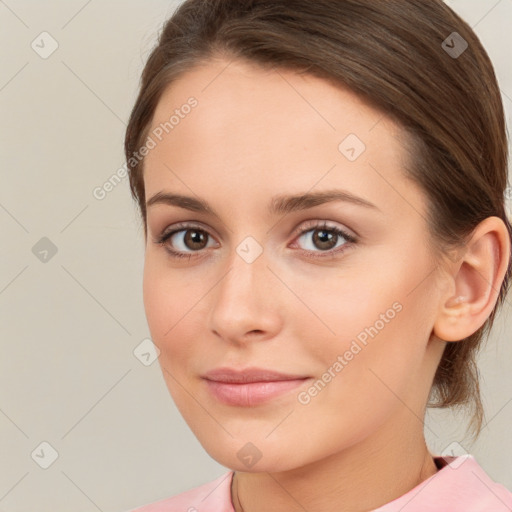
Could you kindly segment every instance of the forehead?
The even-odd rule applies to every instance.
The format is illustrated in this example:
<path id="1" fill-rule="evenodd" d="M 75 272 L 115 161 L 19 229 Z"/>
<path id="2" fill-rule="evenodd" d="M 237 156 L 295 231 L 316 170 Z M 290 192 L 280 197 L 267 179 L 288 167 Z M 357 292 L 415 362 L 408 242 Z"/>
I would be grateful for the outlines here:
<path id="1" fill-rule="evenodd" d="M 214 191 L 221 187 L 248 194 L 279 192 L 291 193 L 311 189 L 317 182 L 319 187 L 331 188 L 342 185 L 382 201 L 396 201 L 398 195 L 418 193 L 404 177 L 403 169 L 406 153 L 398 137 L 401 133 L 399 127 L 348 90 L 311 75 L 301 75 L 289 70 L 265 70 L 247 63 L 236 61 L 213 60 L 183 74 L 165 90 L 155 111 L 149 133 L 157 143 L 145 159 L 145 180 L 147 197 L 167 186 L 189 192 L 186 186 Z"/>
<path id="2" fill-rule="evenodd" d="M 267 128 L 285 126 L 288 132 L 301 128 L 310 135 L 347 131 L 358 132 L 362 136 L 384 120 L 384 116 L 350 91 L 327 81 L 309 74 L 300 74 L 291 70 L 278 69 L 268 70 L 247 62 L 215 59 L 187 71 L 165 89 L 155 111 L 151 125 L 152 130 L 169 121 L 171 115 L 193 97 L 199 104 L 191 110 L 197 120 L 194 129 L 201 128 L 211 136 L 220 131 L 232 128 L 234 133 L 246 134 L 257 132 L 260 138 L 264 134 L 260 132 L 262 118 L 268 120 Z M 384 130 L 398 131 L 398 127 L 386 119 Z M 240 123 L 234 126 L 229 121 L 236 121 Z M 308 121 L 307 126 L 298 122 Z"/>

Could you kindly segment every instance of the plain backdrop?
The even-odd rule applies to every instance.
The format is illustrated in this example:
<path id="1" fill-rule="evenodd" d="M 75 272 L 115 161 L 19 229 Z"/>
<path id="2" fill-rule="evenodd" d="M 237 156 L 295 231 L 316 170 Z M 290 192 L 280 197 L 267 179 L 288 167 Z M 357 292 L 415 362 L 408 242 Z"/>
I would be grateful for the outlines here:
<path id="1" fill-rule="evenodd" d="M 180 2 L 172 1 L 61 0 L 57 1 L 0 0 L 0 167 L 0 318 L 0 512 L 123 512 L 211 480 L 228 470 L 209 457 L 189 430 L 170 398 L 158 365 L 141 363 L 139 345 L 149 336 L 142 301 L 143 234 L 126 178 L 99 200 L 93 193 L 123 167 L 123 140 L 126 123 L 136 95 L 140 72 L 162 24 Z M 472 453 L 492 478 L 512 489 L 512 439 L 509 432 L 512 421 L 512 344 L 511 301 L 510 297 L 479 359 L 487 424 L 474 446 L 464 439 L 465 418 L 448 411 L 432 411 L 425 430 L 431 450 L 439 452 L 452 445 Z M 510 56 L 512 45 L 512 0 L 453 0 L 448 3 L 474 27 L 495 64 L 510 127 L 512 107 L 512 70 Z"/>

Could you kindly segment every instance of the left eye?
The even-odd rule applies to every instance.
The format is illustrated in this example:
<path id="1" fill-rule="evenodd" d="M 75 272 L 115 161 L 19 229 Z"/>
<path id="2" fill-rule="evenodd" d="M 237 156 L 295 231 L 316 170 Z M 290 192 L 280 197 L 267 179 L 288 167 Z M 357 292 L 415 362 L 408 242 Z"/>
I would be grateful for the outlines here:
<path id="1" fill-rule="evenodd" d="M 305 241 L 305 246 L 303 250 L 317 252 L 327 252 L 342 246 L 349 242 L 355 241 L 354 238 L 338 228 L 326 225 L 316 226 L 302 231 L 298 239 L 301 239 Z"/>

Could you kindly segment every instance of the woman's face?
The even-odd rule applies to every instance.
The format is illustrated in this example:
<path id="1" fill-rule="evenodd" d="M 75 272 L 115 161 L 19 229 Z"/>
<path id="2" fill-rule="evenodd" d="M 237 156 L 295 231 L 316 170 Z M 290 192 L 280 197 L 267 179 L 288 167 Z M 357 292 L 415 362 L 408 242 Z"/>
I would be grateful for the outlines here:
<path id="1" fill-rule="evenodd" d="M 207 452 L 224 466 L 243 471 L 289 470 L 347 450 L 372 454 L 404 441 L 396 432 L 423 433 L 423 412 L 443 344 L 431 336 L 442 291 L 435 264 L 427 246 L 426 201 L 420 189 L 405 177 L 406 155 L 396 126 L 352 94 L 320 79 L 285 71 L 264 71 L 241 62 L 212 61 L 185 74 L 164 93 L 153 118 L 144 169 L 148 229 L 144 274 L 144 302 L 152 339 L 160 350 L 159 359 L 167 386 L 179 410 Z M 290 380 L 260 374 L 253 384 L 215 383 L 204 378 L 210 371 L 227 368 L 237 370 L 256 368 L 286 374 Z M 178 202 L 169 195 L 188 197 Z M 157 240 L 174 231 L 162 244 Z"/>

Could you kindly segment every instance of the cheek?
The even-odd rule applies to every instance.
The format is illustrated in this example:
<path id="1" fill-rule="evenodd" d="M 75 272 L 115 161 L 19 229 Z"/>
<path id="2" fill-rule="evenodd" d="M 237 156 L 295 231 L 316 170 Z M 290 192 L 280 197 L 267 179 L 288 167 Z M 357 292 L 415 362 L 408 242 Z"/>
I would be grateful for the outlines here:
<path id="1" fill-rule="evenodd" d="M 186 315 L 195 302 L 189 295 L 186 287 L 176 286 L 175 280 L 169 277 L 169 271 L 152 263 L 150 256 L 145 263 L 143 285 L 143 295 L 146 317 L 152 340 L 160 351 L 159 362 L 163 377 L 173 400 L 183 416 L 187 418 L 195 411 L 189 397 L 183 387 L 189 377 L 191 369 L 191 361 L 197 361 L 198 355 L 191 340 L 200 338 L 199 334 L 194 333 L 194 329 L 198 329 L 197 322 L 193 323 L 193 315 Z"/>
<path id="2" fill-rule="evenodd" d="M 192 276 L 190 272 L 186 272 L 170 268 L 161 260 L 161 256 L 148 254 L 145 261 L 143 283 L 143 298 L 146 317 L 152 340 L 160 351 L 159 361 L 170 389 L 174 389 L 176 385 L 170 375 L 178 378 L 193 377 L 194 369 L 208 367 L 208 361 L 202 361 L 207 355 L 203 345 L 205 337 L 204 324 L 208 307 L 207 292 L 212 286 L 206 277 Z"/>
<path id="3" fill-rule="evenodd" d="M 395 250 L 388 259 L 382 252 L 378 261 L 368 262 L 360 268 L 349 268 L 331 279 L 320 279 L 313 277 L 304 286 L 303 290 L 312 311 L 318 312 L 318 319 L 311 315 L 298 328 L 302 333 L 308 332 L 310 336 L 299 336 L 303 341 L 317 339 L 322 343 L 308 343 L 305 349 L 320 363 L 319 367 L 345 376 L 338 381 L 349 379 L 351 384 L 339 383 L 340 388 L 361 390 L 366 387 L 371 394 L 371 387 L 382 386 L 375 374 L 380 375 L 393 389 L 405 386 L 412 370 L 420 368 L 433 323 L 435 298 L 434 282 L 428 277 L 432 269 L 426 254 L 411 251 L 398 257 Z M 343 369 L 336 363 L 341 355 Z M 305 292 L 309 285 L 314 294 Z M 339 387 L 334 384 L 333 391 Z"/>
<path id="4" fill-rule="evenodd" d="M 144 269 L 143 284 L 143 299 L 146 316 L 154 343 L 159 345 L 170 325 L 171 318 L 170 314 L 174 309 L 170 299 L 171 295 L 166 292 L 167 286 L 165 279 L 158 279 L 156 270 L 149 257 L 146 257 Z"/>
<path id="5" fill-rule="evenodd" d="M 393 273 L 348 268 L 342 273 L 332 273 L 328 276 L 312 276 L 306 280 L 302 280 L 292 287 L 299 297 L 303 297 L 308 310 L 301 315 L 294 315 L 294 323 L 297 330 L 296 340 L 308 341 L 307 352 L 314 353 L 325 363 L 329 362 L 325 356 L 331 357 L 349 349 L 353 340 L 359 341 L 361 346 L 378 335 L 379 338 L 386 337 L 385 333 L 390 331 L 390 325 L 399 322 L 405 294 L 402 290 L 408 287 L 395 278 Z M 309 343 L 311 339 L 323 340 L 321 343 Z M 309 336 L 303 336 L 306 331 Z"/>
<path id="6" fill-rule="evenodd" d="M 143 283 L 143 298 L 146 317 L 153 341 L 161 351 L 161 360 L 166 358 L 169 350 L 180 353 L 179 347 L 176 347 L 176 341 L 183 338 L 178 335 L 185 327 L 191 329 L 187 322 L 187 311 L 192 306 L 188 305 L 190 298 L 187 288 L 178 283 L 169 270 L 149 254 L 145 261 Z"/>

